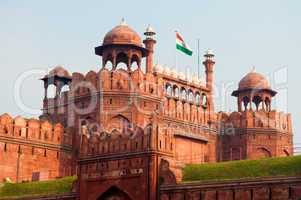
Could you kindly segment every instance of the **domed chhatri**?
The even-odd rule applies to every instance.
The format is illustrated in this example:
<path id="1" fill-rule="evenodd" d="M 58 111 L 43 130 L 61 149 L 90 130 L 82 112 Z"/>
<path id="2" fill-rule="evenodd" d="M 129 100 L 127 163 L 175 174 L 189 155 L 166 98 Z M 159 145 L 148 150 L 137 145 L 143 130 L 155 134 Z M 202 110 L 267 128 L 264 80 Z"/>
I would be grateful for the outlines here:
<path id="1" fill-rule="evenodd" d="M 52 76 L 65 77 L 69 78 L 71 77 L 68 71 L 61 66 L 56 66 L 55 68 L 50 71 L 48 75 L 45 76 Z"/>
<path id="2" fill-rule="evenodd" d="M 255 72 L 254 68 L 253 70 L 243 77 L 239 83 L 238 89 L 234 91 L 233 90 L 232 96 L 233 96 L 237 97 L 238 109 L 239 112 L 243 110 L 243 106 L 245 111 L 246 110 L 252 110 L 254 109 L 259 110 L 261 105 L 262 110 L 267 111 L 271 111 L 271 105 L 272 97 L 274 97 L 277 93 L 276 91 L 272 90 L 269 82 L 265 76 L 259 73 Z M 256 108 L 252 108 L 252 103 L 254 103 Z"/>
<path id="3" fill-rule="evenodd" d="M 265 91 L 269 93 L 273 96 L 277 94 L 276 93 L 273 89 L 272 91 L 270 84 L 268 80 L 265 76 L 261 74 L 256 72 L 254 68 L 253 70 L 243 77 L 240 81 L 238 87 L 238 89 L 233 92 L 232 95 L 233 96 L 238 96 L 239 94 L 240 93 L 250 91 Z"/>
<path id="4" fill-rule="evenodd" d="M 144 46 L 142 42 L 141 38 L 138 33 L 133 30 L 132 28 L 127 25 L 123 19 L 121 23 L 115 27 L 105 35 L 102 45 L 95 48 L 95 54 L 101 56 L 102 60 L 103 67 L 104 69 L 108 62 L 111 62 L 113 70 L 116 70 L 119 64 L 122 63 L 126 65 L 128 71 L 132 71 L 132 64 L 135 62 L 140 70 L 142 58 L 146 57 L 147 61 L 147 69 L 152 69 L 152 58 L 153 46 L 146 45 Z M 149 72 L 153 70 L 147 70 Z M 146 43 L 148 44 L 149 39 Z"/>
<path id="5" fill-rule="evenodd" d="M 141 39 L 138 33 L 137 33 L 130 27 L 126 24 L 124 20 L 123 20 L 120 25 L 119 25 L 115 27 L 105 35 L 103 42 L 103 45 L 120 44 L 131 44 L 137 46 L 142 47 L 142 44 Z"/>
<path id="6" fill-rule="evenodd" d="M 251 72 L 247 74 L 247 75 L 243 77 L 239 83 L 239 90 L 250 89 L 270 89 L 270 85 L 268 81 L 265 76 L 254 71 Z"/>

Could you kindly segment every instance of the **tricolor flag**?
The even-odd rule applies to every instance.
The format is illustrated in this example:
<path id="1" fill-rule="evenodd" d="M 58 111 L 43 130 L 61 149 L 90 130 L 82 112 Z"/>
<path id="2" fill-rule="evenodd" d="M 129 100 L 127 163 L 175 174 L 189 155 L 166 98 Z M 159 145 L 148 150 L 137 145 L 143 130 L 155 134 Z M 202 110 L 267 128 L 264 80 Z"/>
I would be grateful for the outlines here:
<path id="1" fill-rule="evenodd" d="M 181 35 L 177 32 L 176 33 L 176 48 L 186 54 L 190 56 L 191 56 L 193 52 L 192 51 L 190 47 L 184 42 L 184 40 Z"/>

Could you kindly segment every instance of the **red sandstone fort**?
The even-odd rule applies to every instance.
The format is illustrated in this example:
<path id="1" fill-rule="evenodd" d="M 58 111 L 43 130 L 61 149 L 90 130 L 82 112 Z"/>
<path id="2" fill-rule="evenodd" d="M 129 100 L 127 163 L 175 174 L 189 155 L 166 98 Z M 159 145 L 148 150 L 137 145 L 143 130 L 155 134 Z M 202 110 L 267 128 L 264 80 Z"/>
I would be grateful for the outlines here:
<path id="1" fill-rule="evenodd" d="M 86 74 L 75 72 L 71 74 L 61 67 L 56 67 L 41 79 L 44 83 L 45 96 L 43 102 L 42 114 L 39 120 L 19 117 L 14 118 L 8 114 L 0 115 L 0 181 L 8 178 L 15 182 L 44 180 L 73 175 L 78 175 L 78 190 L 81 200 L 114 199 L 114 195 L 120 199 L 158 199 L 158 183 L 174 183 L 182 178 L 181 170 L 184 165 L 190 163 L 202 163 L 284 156 L 289 156 L 293 154 L 291 115 L 279 112 L 271 107 L 273 99 L 277 92 L 272 89 L 267 79 L 262 75 L 254 71 L 245 75 L 232 95 L 237 102 L 237 111 L 231 113 L 219 112 L 214 109 L 213 91 L 215 63 L 214 54 L 208 50 L 203 59 L 205 81 L 201 81 L 196 77 L 190 77 L 153 63 L 156 42 L 154 29 L 148 27 L 143 41 L 136 32 L 123 22 L 106 34 L 101 45 L 95 48 L 95 52 L 103 63 L 98 72 L 91 71 Z M 56 94 L 52 98 L 48 94 L 49 86 L 56 87 Z M 145 66 L 141 65 L 145 58 Z"/>

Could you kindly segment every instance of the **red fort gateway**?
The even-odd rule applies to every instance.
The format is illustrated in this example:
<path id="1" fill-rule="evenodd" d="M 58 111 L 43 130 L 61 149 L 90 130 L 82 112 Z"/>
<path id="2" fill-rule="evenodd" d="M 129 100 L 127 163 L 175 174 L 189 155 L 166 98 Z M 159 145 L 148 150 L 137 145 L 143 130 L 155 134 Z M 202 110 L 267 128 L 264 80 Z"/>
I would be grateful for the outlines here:
<path id="1" fill-rule="evenodd" d="M 271 157 L 289 156 L 293 154 L 292 128 L 290 115 L 272 109 L 272 101 L 277 92 L 272 89 L 267 79 L 262 75 L 254 71 L 245 75 L 232 95 L 237 100 L 237 111 L 229 113 L 215 111 L 213 97 L 213 80 L 215 65 L 214 54 L 208 50 L 204 56 L 203 67 L 206 80 L 202 81 L 195 77 L 187 77 L 182 73 L 162 67 L 158 64 L 154 65 L 153 56 L 156 43 L 154 30 L 148 26 L 143 42 L 139 35 L 124 22 L 106 34 L 101 45 L 95 48 L 95 52 L 103 63 L 98 72 L 91 71 L 86 74 L 75 72 L 71 74 L 62 67 L 56 67 L 42 78 L 45 91 L 42 113 L 39 120 L 19 117 L 13 118 L 7 114 L 0 115 L 0 180 L 9 179 L 16 182 L 53 179 L 58 177 L 78 175 L 77 191 L 81 200 L 128 199 L 158 199 L 159 184 L 174 183 L 181 180 L 183 165 L 193 163 L 205 163 Z M 52 96 L 48 95 L 48 87 L 55 87 L 57 92 Z"/>

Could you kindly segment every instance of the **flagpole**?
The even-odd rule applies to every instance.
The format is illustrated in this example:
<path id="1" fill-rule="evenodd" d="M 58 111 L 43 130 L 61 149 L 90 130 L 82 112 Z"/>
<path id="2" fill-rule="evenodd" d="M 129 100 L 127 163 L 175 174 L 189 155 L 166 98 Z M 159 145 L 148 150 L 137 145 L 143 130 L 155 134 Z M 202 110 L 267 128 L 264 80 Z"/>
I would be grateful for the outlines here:
<path id="1" fill-rule="evenodd" d="M 177 61 L 177 49 L 175 47 L 175 68 L 178 72 Z M 175 30 L 175 34 L 176 33 L 179 31 Z"/>
<path id="2" fill-rule="evenodd" d="M 197 39 L 197 72 L 198 80 L 200 77 L 200 49 L 199 45 L 200 39 Z"/>

